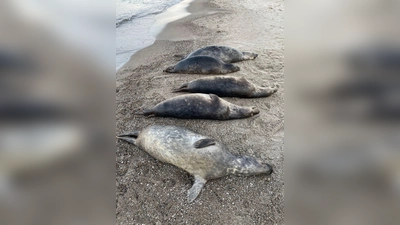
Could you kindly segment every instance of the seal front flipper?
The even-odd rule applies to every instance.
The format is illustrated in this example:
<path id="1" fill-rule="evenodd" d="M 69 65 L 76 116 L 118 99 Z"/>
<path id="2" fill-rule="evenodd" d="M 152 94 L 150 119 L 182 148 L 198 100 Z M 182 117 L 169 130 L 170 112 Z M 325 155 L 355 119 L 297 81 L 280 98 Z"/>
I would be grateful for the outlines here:
<path id="1" fill-rule="evenodd" d="M 134 132 L 125 133 L 118 135 L 117 138 L 133 144 L 135 144 L 135 141 L 139 135 L 140 132 L 138 131 L 132 131 Z"/>
<path id="2" fill-rule="evenodd" d="M 195 175 L 195 181 L 193 185 L 189 190 L 188 193 L 188 202 L 190 203 L 194 201 L 200 193 L 204 185 L 207 181 L 201 177 L 197 175 Z"/>
<path id="3" fill-rule="evenodd" d="M 199 140 L 194 143 L 194 147 L 197 148 L 203 148 L 209 146 L 217 144 L 215 143 L 217 142 L 213 139 L 202 139 L 200 140 Z"/>

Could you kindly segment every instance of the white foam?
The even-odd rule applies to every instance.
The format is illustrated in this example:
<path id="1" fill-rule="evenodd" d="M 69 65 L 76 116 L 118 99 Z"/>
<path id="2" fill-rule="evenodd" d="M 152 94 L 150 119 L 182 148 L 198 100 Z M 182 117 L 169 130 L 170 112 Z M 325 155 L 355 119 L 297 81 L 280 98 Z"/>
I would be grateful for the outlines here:
<path id="1" fill-rule="evenodd" d="M 190 14 L 186 9 L 193 0 L 184 0 L 177 4 L 170 7 L 160 14 L 143 17 L 133 20 L 129 23 L 125 23 L 124 25 L 117 28 L 117 60 L 117 70 L 127 63 L 132 55 L 136 52 L 154 43 L 156 39 L 155 37 L 163 30 L 168 23 L 172 22 L 190 15 Z M 144 28 L 149 28 L 145 31 Z"/>

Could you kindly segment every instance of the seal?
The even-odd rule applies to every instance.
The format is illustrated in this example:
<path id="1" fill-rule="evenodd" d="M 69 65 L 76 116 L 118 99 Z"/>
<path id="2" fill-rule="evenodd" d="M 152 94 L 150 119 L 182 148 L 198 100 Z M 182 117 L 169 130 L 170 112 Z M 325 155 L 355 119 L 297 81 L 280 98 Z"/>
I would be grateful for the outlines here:
<path id="1" fill-rule="evenodd" d="M 220 76 L 216 77 L 207 77 L 193 80 L 180 86 L 179 88 L 173 89 L 173 92 L 183 92 L 185 91 L 195 93 L 212 93 L 217 95 L 220 97 L 239 97 L 246 98 L 267 97 L 277 92 L 278 88 L 274 85 L 270 87 L 259 87 L 253 84 L 245 78 L 241 77 L 239 78 L 231 76 Z"/>
<path id="2" fill-rule="evenodd" d="M 258 114 L 260 111 L 255 107 L 244 107 L 236 105 L 224 100 L 213 94 L 186 94 L 171 98 L 159 103 L 151 109 L 145 110 L 142 114 L 146 116 L 169 117 L 188 119 L 203 119 L 224 120 L 246 118 Z"/>
<path id="3" fill-rule="evenodd" d="M 214 179 L 230 175 L 244 175 L 246 176 L 264 174 L 270 175 L 273 171 L 272 165 L 260 162 L 252 156 L 237 156 L 230 153 L 228 147 L 214 139 L 202 135 L 181 127 L 153 125 L 146 128 L 140 132 L 136 131 L 119 135 L 116 138 L 126 141 L 135 145 L 146 152 L 153 157 L 162 162 L 174 165 L 186 171 L 194 176 L 195 180 L 193 185 L 188 192 L 187 197 L 189 203 L 194 201 L 200 193 L 203 187 L 208 180 Z"/>
<path id="4" fill-rule="evenodd" d="M 208 56 L 195 56 L 193 57 L 187 58 L 179 62 L 175 65 L 169 67 L 162 72 L 174 73 L 195 74 L 223 74 L 235 72 L 240 70 L 239 67 L 230 63 L 225 63 L 219 59 Z"/>
<path id="5" fill-rule="evenodd" d="M 210 56 L 212 57 L 221 59 L 223 62 L 228 63 L 233 63 L 245 60 L 248 60 L 257 58 L 258 54 L 250 52 L 242 52 L 233 48 L 225 46 L 208 46 L 201 48 L 189 54 L 186 58 L 188 58 L 196 56 Z"/>

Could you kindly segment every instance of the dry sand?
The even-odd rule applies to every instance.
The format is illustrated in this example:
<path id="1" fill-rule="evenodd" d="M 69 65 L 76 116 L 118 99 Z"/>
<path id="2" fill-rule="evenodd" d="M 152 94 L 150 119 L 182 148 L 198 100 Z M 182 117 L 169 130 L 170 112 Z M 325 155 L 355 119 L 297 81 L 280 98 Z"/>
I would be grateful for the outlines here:
<path id="1" fill-rule="evenodd" d="M 279 0 L 266 1 L 262 0 L 246 1 L 194 0 L 188 8 L 191 15 L 167 25 L 154 44 L 136 53 L 126 65 L 117 72 L 117 110 L 116 115 L 117 133 L 134 130 L 139 130 L 149 125 L 160 124 L 182 126 L 216 139 L 227 145 L 234 154 L 254 156 L 273 165 L 275 170 L 271 177 L 263 176 L 239 177 L 231 176 L 209 181 L 197 199 L 191 204 L 187 203 L 186 196 L 187 190 L 192 186 L 193 180 L 189 174 L 179 168 L 159 162 L 131 144 L 117 140 L 116 174 L 117 199 L 116 206 L 117 224 L 283 224 L 283 190 L 284 98 L 284 80 L 283 1 Z M 280 90 L 270 97 L 253 99 L 224 98 L 232 103 L 245 106 L 256 106 L 261 110 L 260 114 L 251 118 L 227 121 L 201 120 L 186 120 L 170 118 L 147 118 L 132 114 L 145 108 L 149 108 L 164 100 L 180 94 L 171 93 L 171 89 L 191 80 L 205 75 L 169 74 L 161 72 L 167 67 L 176 63 L 175 54 L 185 54 L 205 45 L 226 45 L 245 51 L 257 52 L 260 56 L 256 59 L 237 63 L 241 71 L 229 75 L 242 76 L 259 85 L 280 84 Z"/>

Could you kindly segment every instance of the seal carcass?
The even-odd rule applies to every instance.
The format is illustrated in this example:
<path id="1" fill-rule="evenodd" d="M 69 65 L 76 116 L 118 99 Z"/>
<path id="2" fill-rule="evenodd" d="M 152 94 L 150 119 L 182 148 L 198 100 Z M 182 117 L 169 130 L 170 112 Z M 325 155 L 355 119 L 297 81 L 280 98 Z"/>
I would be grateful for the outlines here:
<path id="1" fill-rule="evenodd" d="M 213 139 L 191 131 L 181 127 L 153 125 L 146 128 L 140 132 L 132 132 L 119 135 L 118 138 L 133 144 L 145 151 L 153 157 L 163 162 L 174 165 L 188 172 L 194 176 L 195 180 L 193 185 L 188 192 L 187 198 L 190 203 L 199 195 L 203 187 L 208 180 L 214 179 L 233 174 L 236 175 L 246 175 L 271 174 L 273 170 L 271 165 L 262 163 L 250 156 L 236 156 L 230 153 L 225 145 Z"/>
<path id="2" fill-rule="evenodd" d="M 223 62 L 228 63 L 233 63 L 245 60 L 248 60 L 257 58 L 258 54 L 250 52 L 242 52 L 233 48 L 225 46 L 208 46 L 201 48 L 189 54 L 186 58 L 188 58 L 196 56 L 210 56 L 212 57 L 221 59 Z"/>
<path id="3" fill-rule="evenodd" d="M 208 77 L 196 79 L 182 85 L 178 88 L 173 90 L 173 92 L 181 92 L 185 91 L 195 93 L 212 93 L 217 95 L 220 97 L 237 97 L 248 98 L 263 97 L 267 97 L 278 91 L 278 88 L 274 85 L 270 87 L 259 87 L 255 85 L 249 81 L 245 78 L 241 77 L 239 78 L 231 76 L 219 76 L 215 77 Z"/>
<path id="4" fill-rule="evenodd" d="M 184 59 L 173 66 L 168 67 L 164 72 L 172 73 L 191 74 L 223 74 L 235 72 L 240 70 L 239 66 L 229 63 L 225 63 L 219 59 L 208 56 L 195 56 L 188 58 Z"/>
<path id="5" fill-rule="evenodd" d="M 186 94 L 171 98 L 159 103 L 151 109 L 144 110 L 142 114 L 146 116 L 167 117 L 172 117 L 186 119 L 203 119 L 224 120 L 246 118 L 260 113 L 260 111 L 255 107 L 244 107 L 236 105 L 224 100 L 213 94 Z"/>

